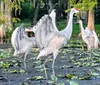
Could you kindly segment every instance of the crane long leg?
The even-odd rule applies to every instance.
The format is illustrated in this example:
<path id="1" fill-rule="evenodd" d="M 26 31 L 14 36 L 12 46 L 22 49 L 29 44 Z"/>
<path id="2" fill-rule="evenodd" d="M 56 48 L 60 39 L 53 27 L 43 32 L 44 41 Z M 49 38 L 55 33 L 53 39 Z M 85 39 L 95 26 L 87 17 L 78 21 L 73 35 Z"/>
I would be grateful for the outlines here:
<path id="1" fill-rule="evenodd" d="M 51 56 L 49 56 L 45 61 L 43 65 L 45 73 L 45 76 L 47 80 L 48 78 L 47 73 L 45 65 L 48 60 Z"/>
<path id="2" fill-rule="evenodd" d="M 28 53 L 27 51 L 24 56 L 24 68 L 26 71 L 26 57 Z"/>
<path id="3" fill-rule="evenodd" d="M 53 54 L 53 59 L 52 68 L 52 72 L 55 77 L 54 65 L 55 61 L 55 60 L 57 56 L 58 52 L 58 50 L 56 50 Z"/>
<path id="4" fill-rule="evenodd" d="M 55 74 L 54 67 L 55 59 L 54 57 L 52 65 L 52 72 L 54 76 Z"/>
<path id="5" fill-rule="evenodd" d="M 93 56 L 92 55 L 93 51 L 93 47 L 90 52 L 90 54 L 91 60 L 90 58 L 92 64 L 93 61 Z"/>

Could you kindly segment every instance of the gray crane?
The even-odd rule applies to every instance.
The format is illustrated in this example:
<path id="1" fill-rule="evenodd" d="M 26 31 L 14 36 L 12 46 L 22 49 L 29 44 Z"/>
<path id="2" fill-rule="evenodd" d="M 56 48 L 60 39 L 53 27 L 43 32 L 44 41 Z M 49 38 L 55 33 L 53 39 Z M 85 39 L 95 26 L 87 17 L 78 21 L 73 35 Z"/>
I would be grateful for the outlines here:
<path id="1" fill-rule="evenodd" d="M 68 23 L 68 24 L 65 29 L 61 31 L 57 31 L 57 30 L 54 26 L 52 20 L 52 19 L 49 15 L 45 15 L 42 17 L 40 22 L 38 22 L 35 28 L 36 28 L 35 35 L 37 46 L 38 48 L 39 46 L 40 52 L 38 56 L 37 55 L 37 59 L 38 59 L 43 56 L 49 56 L 51 53 L 53 56 L 52 71 L 53 75 L 55 75 L 54 66 L 55 60 L 58 54 L 60 48 L 61 48 L 65 45 L 66 45 L 67 42 L 70 38 L 72 34 L 72 32 L 73 26 L 72 28 L 73 22 L 73 15 L 74 13 L 78 13 L 80 11 L 76 10 L 78 9 L 72 8 L 70 12 L 70 17 Z M 45 64 L 50 57 L 48 57 L 44 63 Z M 45 73 L 47 79 L 47 73 L 45 68 Z"/>
<path id="2" fill-rule="evenodd" d="M 87 44 L 87 49 L 90 51 L 94 50 L 92 49 L 97 49 L 98 48 L 98 44 L 100 44 L 100 42 L 95 31 L 94 30 L 92 31 L 87 28 L 89 27 L 87 27 L 84 29 L 83 25 L 82 20 L 78 20 L 79 25 L 81 30 L 82 36 L 83 41 Z"/>
<path id="3" fill-rule="evenodd" d="M 29 38 L 25 32 L 25 28 L 22 23 L 21 26 L 17 27 L 13 32 L 11 38 L 11 43 L 15 51 L 14 52 L 13 56 L 18 56 L 16 55 L 23 54 L 24 56 L 24 67 L 26 71 L 26 57 L 28 53 L 33 46 L 36 46 L 35 37 L 31 37 Z"/>

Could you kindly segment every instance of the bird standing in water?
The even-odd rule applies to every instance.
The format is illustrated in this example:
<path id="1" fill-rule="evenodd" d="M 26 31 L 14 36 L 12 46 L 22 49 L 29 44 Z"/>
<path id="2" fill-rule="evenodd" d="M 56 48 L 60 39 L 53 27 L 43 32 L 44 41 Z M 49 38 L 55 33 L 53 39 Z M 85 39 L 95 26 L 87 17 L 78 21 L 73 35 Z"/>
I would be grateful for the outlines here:
<path id="1" fill-rule="evenodd" d="M 82 20 L 78 20 L 78 21 L 81 31 L 83 41 L 87 44 L 87 47 L 88 51 L 92 51 L 93 49 L 97 49 L 98 48 L 98 44 L 100 44 L 100 42 L 95 31 L 94 30 L 92 31 L 88 29 L 88 28 L 87 26 L 85 30 L 83 26 Z"/>
<path id="2" fill-rule="evenodd" d="M 38 56 L 37 55 L 37 59 L 38 59 L 43 56 L 49 56 L 51 53 L 53 56 L 52 71 L 53 75 L 55 75 L 54 66 L 55 60 L 58 54 L 60 48 L 61 48 L 65 45 L 66 45 L 67 42 L 70 38 L 72 34 L 72 32 L 73 26 L 72 28 L 73 22 L 73 15 L 74 13 L 78 13 L 80 11 L 76 10 L 78 9 L 72 8 L 70 12 L 70 16 L 69 19 L 68 24 L 65 29 L 61 31 L 57 31 L 57 30 L 54 25 L 52 21 L 52 19 L 49 15 L 45 15 L 42 17 L 40 22 L 38 24 L 37 22 L 35 35 L 37 46 L 38 48 L 39 46 L 40 52 Z M 47 74 L 45 69 L 45 74 L 47 79 Z M 49 57 L 48 57 L 45 62 L 46 63 Z"/>
<path id="3" fill-rule="evenodd" d="M 29 38 L 25 32 L 25 27 L 23 25 L 22 23 L 22 25 L 16 28 L 13 32 L 11 38 L 11 43 L 14 49 L 15 50 L 13 55 L 16 56 L 20 54 L 23 54 L 24 56 L 24 67 L 26 71 L 26 57 L 29 52 L 33 46 L 36 46 L 35 37 L 31 37 Z"/>

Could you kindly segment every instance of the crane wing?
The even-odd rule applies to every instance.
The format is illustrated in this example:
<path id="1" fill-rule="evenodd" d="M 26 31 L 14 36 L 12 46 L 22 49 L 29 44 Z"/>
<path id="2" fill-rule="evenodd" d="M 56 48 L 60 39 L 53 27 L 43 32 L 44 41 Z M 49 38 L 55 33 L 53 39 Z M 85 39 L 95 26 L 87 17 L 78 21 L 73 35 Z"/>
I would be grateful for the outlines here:
<path id="1" fill-rule="evenodd" d="M 35 33 L 36 42 L 38 47 L 41 49 L 45 48 L 48 44 L 49 42 L 53 37 L 53 33 L 55 30 L 53 26 L 51 17 L 47 16 L 49 15 L 44 15 L 39 21 L 36 26 L 36 30 L 37 29 Z"/>
<path id="2" fill-rule="evenodd" d="M 19 28 L 18 26 L 13 32 L 11 38 L 11 43 L 15 50 L 19 49 L 18 48 L 18 38 L 19 40 L 18 36 Z"/>
<path id="3" fill-rule="evenodd" d="M 12 34 L 11 41 L 12 45 L 17 52 L 19 49 L 21 40 L 25 39 L 29 39 L 26 33 L 25 32 L 24 26 L 22 25 L 18 27 L 17 27 Z"/>
<path id="4" fill-rule="evenodd" d="M 85 34 L 88 39 L 91 35 L 93 35 L 92 31 L 87 28 L 89 27 L 86 27 L 85 30 Z"/>
<path id="5" fill-rule="evenodd" d="M 49 15 L 52 19 L 52 21 L 54 28 L 58 33 L 59 31 L 56 25 L 56 12 L 55 11 L 57 10 L 53 9 Z"/>
<path id="6" fill-rule="evenodd" d="M 100 46 L 100 42 L 97 35 L 95 31 L 93 31 L 93 35 L 95 40 L 95 44 L 97 42 Z"/>

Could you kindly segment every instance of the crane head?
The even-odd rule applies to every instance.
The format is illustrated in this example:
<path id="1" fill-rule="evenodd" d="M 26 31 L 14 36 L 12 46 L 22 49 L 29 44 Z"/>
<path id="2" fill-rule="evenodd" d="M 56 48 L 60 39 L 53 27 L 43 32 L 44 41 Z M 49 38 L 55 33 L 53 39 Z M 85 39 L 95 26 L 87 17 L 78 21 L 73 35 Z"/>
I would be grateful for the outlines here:
<path id="1" fill-rule="evenodd" d="M 53 9 L 49 15 L 51 18 L 55 18 L 56 16 L 56 9 Z"/>
<path id="2" fill-rule="evenodd" d="M 79 13 L 79 10 L 76 8 L 72 8 L 71 11 L 71 13 L 75 14 L 73 13 Z"/>
<path id="3" fill-rule="evenodd" d="M 82 20 L 78 20 L 78 23 L 82 23 Z"/>
<path id="4" fill-rule="evenodd" d="M 78 19 L 80 20 L 78 20 L 73 24 L 82 23 L 82 20 Z"/>
<path id="5" fill-rule="evenodd" d="M 79 13 L 79 12 L 78 8 L 74 8 L 75 12 L 75 13 Z"/>

